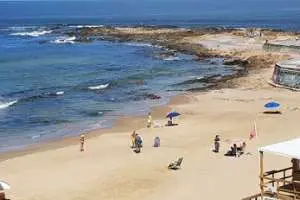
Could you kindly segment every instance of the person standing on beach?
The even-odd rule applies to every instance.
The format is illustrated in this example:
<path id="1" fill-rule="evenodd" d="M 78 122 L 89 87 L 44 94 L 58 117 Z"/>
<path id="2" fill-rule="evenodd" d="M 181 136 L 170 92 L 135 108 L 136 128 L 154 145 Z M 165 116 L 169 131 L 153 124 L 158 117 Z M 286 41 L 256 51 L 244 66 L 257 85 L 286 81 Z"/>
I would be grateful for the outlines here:
<path id="1" fill-rule="evenodd" d="M 80 135 L 80 151 L 83 152 L 84 150 L 85 137 L 82 133 L 82 135 Z"/>
<path id="2" fill-rule="evenodd" d="M 218 153 L 220 148 L 220 139 L 219 135 L 216 135 L 214 141 L 214 145 L 215 147 L 214 152 Z"/>
<path id="3" fill-rule="evenodd" d="M 149 111 L 148 115 L 147 128 L 150 128 L 152 125 L 152 117 L 150 112 Z"/>
<path id="4" fill-rule="evenodd" d="M 137 136 L 135 129 L 131 135 L 131 140 L 132 144 L 131 148 L 135 148 L 136 146 L 136 134 Z"/>

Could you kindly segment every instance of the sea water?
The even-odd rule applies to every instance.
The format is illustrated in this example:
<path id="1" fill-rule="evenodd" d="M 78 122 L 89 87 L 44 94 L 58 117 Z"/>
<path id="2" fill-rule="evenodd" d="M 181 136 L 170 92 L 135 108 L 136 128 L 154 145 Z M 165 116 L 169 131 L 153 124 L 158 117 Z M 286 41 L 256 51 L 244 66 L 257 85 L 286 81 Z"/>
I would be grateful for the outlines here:
<path id="1" fill-rule="evenodd" d="M 244 1 L 231 0 L 217 1 L 192 0 L 138 1 L 132 0 L 124 1 L 116 0 L 114 1 L 38 1 L 0 1 L 0 151 L 5 151 L 22 148 L 30 144 L 76 135 L 81 132 L 99 128 L 111 127 L 117 117 L 124 115 L 134 115 L 145 114 L 154 106 L 166 104 L 171 97 L 194 87 L 200 88 L 205 87 L 205 83 L 190 80 L 198 80 L 204 77 L 209 77 L 229 75 L 233 73 L 232 67 L 222 65 L 223 60 L 219 58 L 196 61 L 194 56 L 179 53 L 173 56 L 161 57 L 160 53 L 168 50 L 149 44 L 123 42 L 97 41 L 86 43 L 77 42 L 75 37 L 66 36 L 63 31 L 86 26 L 94 26 L 113 25 L 117 26 L 132 25 L 168 25 L 184 27 L 211 26 L 247 27 L 251 26 L 277 28 L 292 30 L 299 30 L 299 1 L 288 0 Z M 159 96 L 159 99 L 153 99 L 152 96 Z M 190 82 L 194 84 L 184 84 Z"/>

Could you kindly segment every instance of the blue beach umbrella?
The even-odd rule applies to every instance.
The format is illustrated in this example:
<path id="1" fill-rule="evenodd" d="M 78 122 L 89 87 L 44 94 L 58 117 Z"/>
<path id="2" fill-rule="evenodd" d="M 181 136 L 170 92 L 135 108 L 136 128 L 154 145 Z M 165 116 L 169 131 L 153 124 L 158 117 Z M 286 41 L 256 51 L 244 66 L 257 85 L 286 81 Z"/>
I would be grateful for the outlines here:
<path id="1" fill-rule="evenodd" d="M 265 108 L 271 109 L 275 109 L 280 107 L 280 104 L 276 102 L 272 101 L 264 105 Z"/>
<path id="2" fill-rule="evenodd" d="M 180 115 L 180 113 L 173 111 L 175 112 L 171 112 L 167 114 L 166 118 L 172 118 Z"/>

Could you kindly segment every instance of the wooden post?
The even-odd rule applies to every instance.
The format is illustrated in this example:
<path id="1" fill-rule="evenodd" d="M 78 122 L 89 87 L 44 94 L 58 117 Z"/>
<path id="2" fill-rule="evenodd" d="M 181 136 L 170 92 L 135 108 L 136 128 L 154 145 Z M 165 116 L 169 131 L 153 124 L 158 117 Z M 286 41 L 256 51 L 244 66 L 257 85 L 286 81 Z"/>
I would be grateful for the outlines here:
<path id="1" fill-rule="evenodd" d="M 261 197 L 263 200 L 264 192 L 264 180 L 263 173 L 264 175 L 263 162 L 263 151 L 260 151 L 260 185 L 261 193 Z"/>

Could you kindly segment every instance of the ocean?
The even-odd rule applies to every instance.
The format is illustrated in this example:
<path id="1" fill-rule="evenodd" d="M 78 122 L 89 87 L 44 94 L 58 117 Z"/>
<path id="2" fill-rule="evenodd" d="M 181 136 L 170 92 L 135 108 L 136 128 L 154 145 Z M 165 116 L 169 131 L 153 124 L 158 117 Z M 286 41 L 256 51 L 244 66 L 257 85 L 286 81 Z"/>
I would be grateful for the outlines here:
<path id="1" fill-rule="evenodd" d="M 77 135 L 81 132 L 101 128 L 111 127 L 117 117 L 125 115 L 142 115 L 148 112 L 155 106 L 166 104 L 172 96 L 194 88 L 205 88 L 208 84 L 192 80 L 198 80 L 208 77 L 220 77 L 234 73 L 232 68 L 223 64 L 223 58 L 214 58 L 197 61 L 194 56 L 177 53 L 163 58 L 160 54 L 170 50 L 144 43 L 97 41 L 86 43 L 76 42 L 74 37 L 69 37 L 63 34 L 64 30 L 69 30 L 77 27 L 110 25 L 119 26 L 142 25 L 169 25 L 183 27 L 219 26 L 226 27 L 262 27 L 298 31 L 300 27 L 298 22 L 300 18 L 300 2 L 293 0 L 267 0 L 263 1 L 253 0 L 226 0 L 222 1 L 202 0 L 186 0 L 142 1 L 101 0 L 93 1 L 0 1 L 0 152 L 24 148 L 29 145 L 60 138 Z"/>

